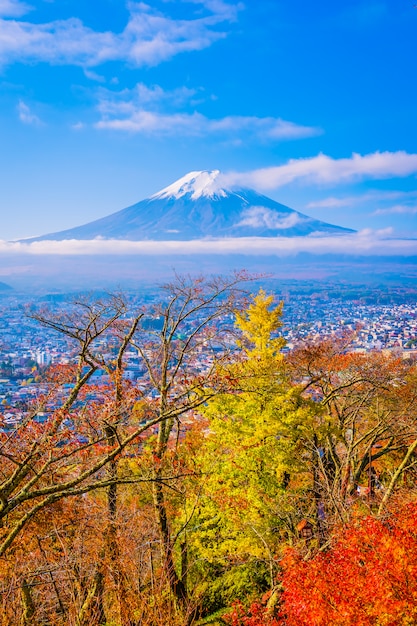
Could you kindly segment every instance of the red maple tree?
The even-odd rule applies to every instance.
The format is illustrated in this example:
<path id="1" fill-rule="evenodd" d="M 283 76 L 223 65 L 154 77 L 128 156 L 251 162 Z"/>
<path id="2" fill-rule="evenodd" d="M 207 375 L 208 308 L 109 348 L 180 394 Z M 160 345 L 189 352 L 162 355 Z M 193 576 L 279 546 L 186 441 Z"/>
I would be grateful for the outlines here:
<path id="1" fill-rule="evenodd" d="M 395 515 L 380 519 L 369 516 L 356 523 L 351 523 L 340 531 L 329 550 L 321 552 L 309 560 L 304 560 L 302 555 L 293 550 L 287 552 L 283 565 L 282 623 L 286 626 L 346 626 L 350 625 L 361 626 L 397 626 L 417 623 L 417 503 L 401 506 Z"/>

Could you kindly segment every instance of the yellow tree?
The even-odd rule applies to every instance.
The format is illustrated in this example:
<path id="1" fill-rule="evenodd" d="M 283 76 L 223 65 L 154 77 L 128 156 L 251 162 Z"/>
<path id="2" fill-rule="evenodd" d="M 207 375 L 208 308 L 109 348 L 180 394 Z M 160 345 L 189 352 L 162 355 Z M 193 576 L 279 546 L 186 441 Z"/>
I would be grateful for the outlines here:
<path id="1" fill-rule="evenodd" d="M 207 433 L 198 441 L 198 449 L 192 448 L 192 455 L 201 472 L 194 498 L 188 497 L 188 522 L 187 531 L 195 564 L 195 575 L 208 579 L 213 576 L 210 585 L 203 584 L 206 590 L 206 610 L 213 610 L 240 595 L 247 596 L 251 586 L 256 593 L 265 586 L 273 587 L 276 568 L 276 559 L 283 537 L 292 533 L 300 515 L 299 508 L 303 509 L 303 493 L 308 480 L 302 460 L 302 441 L 311 421 L 312 403 L 301 398 L 298 388 L 291 384 L 286 374 L 282 351 L 285 341 L 277 334 L 281 324 L 282 304 L 274 305 L 274 298 L 261 290 L 244 313 L 236 314 L 236 325 L 241 334 L 234 363 L 221 368 L 221 375 L 230 381 L 231 390 L 208 401 L 204 413 L 208 421 Z M 190 560 L 190 573 L 193 566 Z"/>

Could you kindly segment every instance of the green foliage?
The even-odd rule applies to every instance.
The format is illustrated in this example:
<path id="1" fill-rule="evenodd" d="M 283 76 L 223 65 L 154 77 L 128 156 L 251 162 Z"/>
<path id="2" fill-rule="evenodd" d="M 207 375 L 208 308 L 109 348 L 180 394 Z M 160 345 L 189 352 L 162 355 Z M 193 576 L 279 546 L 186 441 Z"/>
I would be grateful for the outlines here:
<path id="1" fill-rule="evenodd" d="M 203 609 L 205 613 L 211 614 L 223 607 L 229 607 L 238 599 L 244 602 L 257 598 L 260 591 L 268 589 L 269 579 L 269 574 L 267 564 L 254 560 L 250 561 L 225 568 L 222 570 L 218 569 L 210 581 L 205 587 Z"/>

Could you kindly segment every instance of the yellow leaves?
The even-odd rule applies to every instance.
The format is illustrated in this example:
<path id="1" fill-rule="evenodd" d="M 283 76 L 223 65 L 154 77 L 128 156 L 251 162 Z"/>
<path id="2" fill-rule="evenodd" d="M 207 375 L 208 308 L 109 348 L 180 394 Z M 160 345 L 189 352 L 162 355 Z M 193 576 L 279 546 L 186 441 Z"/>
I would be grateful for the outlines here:
<path id="1" fill-rule="evenodd" d="M 138 424 L 141 420 L 145 419 L 147 414 L 149 411 L 149 401 L 144 399 L 140 399 L 135 402 L 132 409 L 130 424 Z"/>
<path id="2" fill-rule="evenodd" d="M 269 350 L 272 354 L 278 352 L 283 346 L 285 342 L 281 339 L 272 339 L 272 335 L 282 326 L 281 317 L 282 315 L 283 303 L 273 307 L 274 299 L 272 295 L 268 296 L 265 291 L 261 289 L 250 305 L 245 313 L 236 315 L 236 324 L 242 331 L 245 338 L 254 345 L 254 352 L 264 353 Z"/>
<path id="3" fill-rule="evenodd" d="M 290 479 L 300 485 L 305 483 L 303 460 L 298 448 L 305 433 L 311 426 L 316 405 L 302 398 L 298 389 L 291 384 L 286 375 L 281 350 L 284 343 L 282 339 L 274 336 L 281 324 L 282 305 L 274 306 L 273 298 L 260 291 L 246 312 L 237 316 L 236 323 L 249 347 L 244 350 L 244 358 L 222 368 L 221 375 L 230 377 L 237 381 L 232 390 L 217 396 L 208 402 L 203 411 L 209 422 L 209 428 L 195 457 L 205 479 L 200 511 L 200 522 L 204 528 L 205 545 L 200 544 L 197 550 L 207 558 L 243 558 L 268 559 L 269 550 L 278 549 L 279 535 L 275 530 L 290 513 L 292 499 L 288 499 L 288 487 Z"/>

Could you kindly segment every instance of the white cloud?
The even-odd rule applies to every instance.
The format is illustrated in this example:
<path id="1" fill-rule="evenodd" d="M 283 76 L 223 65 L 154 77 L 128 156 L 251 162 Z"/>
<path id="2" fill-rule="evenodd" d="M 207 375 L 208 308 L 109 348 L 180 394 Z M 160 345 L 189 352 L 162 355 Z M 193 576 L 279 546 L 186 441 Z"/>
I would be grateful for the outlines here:
<path id="1" fill-rule="evenodd" d="M 133 90 L 124 90 L 118 93 L 102 89 L 99 93 L 98 109 L 103 119 L 96 123 L 96 128 L 146 134 L 202 136 L 212 134 L 227 138 L 244 135 L 248 137 L 253 136 L 266 140 L 288 140 L 317 135 L 323 132 L 318 128 L 299 125 L 279 118 L 267 117 L 263 118 L 252 116 L 228 116 L 218 119 L 211 119 L 195 111 L 191 113 L 181 112 L 160 112 L 161 107 L 169 108 L 185 105 L 195 96 L 198 90 L 183 87 L 170 91 L 165 91 L 159 86 L 148 87 L 141 83 Z"/>
<path id="2" fill-rule="evenodd" d="M 182 0 L 189 3 L 198 4 L 203 6 L 210 11 L 215 15 L 221 16 L 225 19 L 232 21 L 236 20 L 238 12 L 244 8 L 244 3 L 240 2 L 236 4 L 230 4 L 221 0 Z"/>
<path id="3" fill-rule="evenodd" d="M 413 198 L 417 197 L 417 191 L 371 191 L 366 193 L 352 196 L 338 197 L 329 197 L 321 200 L 309 202 L 306 206 L 306 209 L 315 208 L 338 208 L 343 207 L 378 201 L 389 201 L 404 198 Z"/>
<path id="4" fill-rule="evenodd" d="M 283 229 L 291 228 L 301 221 L 300 216 L 296 213 L 284 214 L 280 214 L 275 211 L 263 206 L 252 206 L 243 212 L 241 221 L 236 226 L 248 226 L 254 228 Z"/>
<path id="5" fill-rule="evenodd" d="M 150 255 L 223 254 L 272 255 L 283 257 L 303 252 L 309 252 L 314 254 L 381 255 L 385 256 L 398 255 L 406 256 L 417 255 L 417 239 L 391 239 L 391 228 L 380 231 L 365 230 L 351 235 L 322 237 L 318 236 L 285 238 L 281 237 L 267 238 L 261 237 L 233 238 L 187 241 L 129 241 L 96 239 L 91 241 L 70 240 L 66 241 L 48 241 L 28 243 L 20 242 L 0 242 L 0 254 L 7 255 L 25 254 L 38 256 L 43 255 Z"/>
<path id="6" fill-rule="evenodd" d="M 353 204 L 357 204 L 361 201 L 355 195 L 350 197 L 340 198 L 333 197 L 329 197 L 321 200 L 309 202 L 306 206 L 307 209 L 314 208 L 337 208 L 349 206 Z"/>
<path id="7" fill-rule="evenodd" d="M 396 152 L 377 152 L 365 155 L 354 154 L 349 158 L 334 159 L 322 153 L 315 157 L 300 159 L 292 159 L 283 165 L 255 170 L 245 173 L 233 172 L 223 175 L 222 183 L 226 185 L 237 185 L 252 186 L 259 189 L 266 190 L 275 189 L 297 181 L 307 184 L 320 184 L 329 185 L 354 182 L 365 179 L 381 179 L 399 177 L 404 177 L 417 173 L 417 154 L 410 154 L 403 151 Z"/>
<path id="8" fill-rule="evenodd" d="M 171 90 L 165 90 L 158 85 L 148 86 L 142 83 L 138 83 L 133 89 L 125 89 L 117 92 L 102 88 L 98 90 L 98 110 L 106 120 L 116 119 L 120 118 L 124 121 L 128 121 L 129 117 L 133 117 L 137 112 L 148 112 L 145 108 L 150 106 L 157 111 L 161 106 L 166 107 L 178 107 L 188 103 L 193 99 L 198 90 L 186 87 L 182 87 Z"/>
<path id="9" fill-rule="evenodd" d="M 183 20 L 177 20 L 156 11 L 146 4 L 131 2 L 128 5 L 130 13 L 127 25 L 121 33 L 95 31 L 87 27 L 78 19 L 57 20 L 40 24 L 27 21 L 0 19 L 0 63 L 5 64 L 16 62 L 48 62 L 55 65 L 64 64 L 78 65 L 85 68 L 97 66 L 107 61 L 126 61 L 136 66 L 155 65 L 182 52 L 200 50 L 210 46 L 216 41 L 225 37 L 227 33 L 218 29 L 218 25 L 235 19 L 239 5 L 213 1 L 205 3 L 207 15 Z M 0 0 L 0 16 L 12 15 L 16 17 L 23 14 L 26 5 L 12 0 Z"/>
<path id="10" fill-rule="evenodd" d="M 158 85 L 148 86 L 143 83 L 138 83 L 135 88 L 137 95 L 137 102 L 141 104 L 158 103 L 167 103 L 175 106 L 179 106 L 190 101 L 197 92 L 199 90 L 189 88 L 184 86 L 171 90 L 165 90 Z M 130 105 L 135 106 L 134 100 Z"/>
<path id="11" fill-rule="evenodd" d="M 263 118 L 252 116 L 228 116 L 218 119 L 211 119 L 196 111 L 191 113 L 174 111 L 175 109 L 194 106 L 196 94 L 201 95 L 202 89 L 191 89 L 185 86 L 172 90 L 164 90 L 158 85 L 148 86 L 139 82 L 134 89 L 127 89 L 117 92 L 106 89 L 98 89 L 98 108 L 102 119 L 96 123 L 96 128 L 148 134 L 200 136 L 214 134 L 227 138 L 255 136 L 264 140 L 291 140 L 320 134 L 322 130 L 314 127 L 299 125 L 279 118 L 267 117 Z"/>
<path id="12" fill-rule="evenodd" d="M 78 18 L 72 18 L 67 20 L 50 22 L 46 24 L 31 24 L 33 23 L 7 20 L 0 20 L 0 63 L 7 64 L 18 61 L 23 62 L 48 62 L 52 64 L 73 64 L 86 67 L 93 66 L 112 59 L 119 58 L 122 53 L 122 45 L 118 37 L 112 33 L 98 33 L 84 26 Z"/>
<path id="13" fill-rule="evenodd" d="M 382 209 L 378 209 L 373 212 L 372 215 L 403 215 L 409 214 L 410 215 L 417 215 L 417 206 L 410 206 L 402 204 L 394 205 L 394 206 Z"/>
<path id="14" fill-rule="evenodd" d="M 249 116 L 230 116 L 217 120 L 211 120 L 211 129 L 219 132 L 228 131 L 232 131 L 239 132 L 247 130 L 267 139 L 273 139 L 280 140 L 295 139 L 319 135 L 323 132 L 320 128 L 298 125 L 292 122 L 277 118 L 268 117 L 264 118 Z"/>
<path id="15" fill-rule="evenodd" d="M 91 70 L 85 68 L 84 72 L 85 76 L 89 79 L 93 81 L 101 83 L 105 83 L 106 81 L 105 77 Z"/>
<path id="16" fill-rule="evenodd" d="M 166 114 L 162 114 L 150 111 L 142 110 L 134 112 L 130 117 L 123 119 L 104 119 L 95 124 L 96 128 L 101 129 L 108 129 L 136 133 L 170 135 L 202 135 L 207 125 L 208 120 L 202 115 L 198 113 L 188 114 L 184 113 Z"/>
<path id="17" fill-rule="evenodd" d="M 21 122 L 27 125 L 31 125 L 38 126 L 43 125 L 43 124 L 39 117 L 32 112 L 29 106 L 24 103 L 23 101 L 19 101 L 17 108 L 19 118 Z"/>
<path id="18" fill-rule="evenodd" d="M 128 56 L 129 60 L 139 66 L 144 65 L 155 65 L 174 56 L 178 53 L 204 49 L 216 41 L 225 37 L 226 33 L 212 28 L 224 21 L 230 21 L 230 17 L 222 11 L 221 13 L 212 13 L 210 16 L 191 20 L 174 20 L 161 14 L 151 11 L 150 7 L 140 3 L 136 5 L 131 3 L 131 17 L 123 35 L 129 49 Z"/>
<path id="19" fill-rule="evenodd" d="M 19 0 L 0 0 L 0 17 L 18 17 L 23 15 L 30 11 L 31 7 L 26 3 Z"/>

